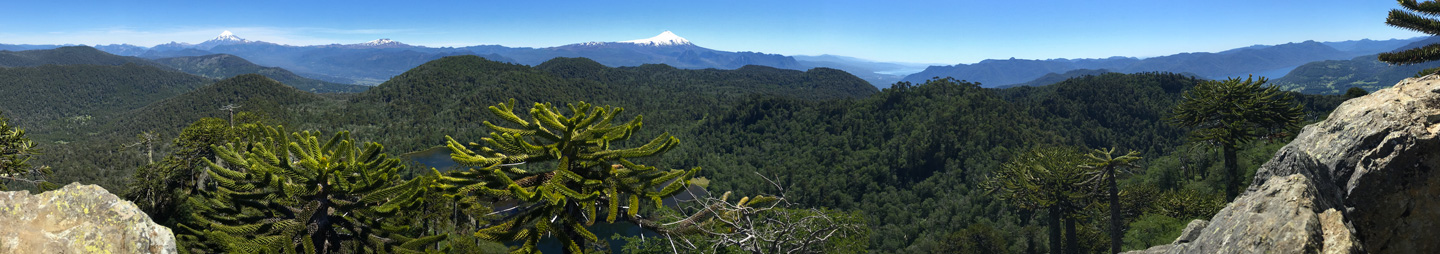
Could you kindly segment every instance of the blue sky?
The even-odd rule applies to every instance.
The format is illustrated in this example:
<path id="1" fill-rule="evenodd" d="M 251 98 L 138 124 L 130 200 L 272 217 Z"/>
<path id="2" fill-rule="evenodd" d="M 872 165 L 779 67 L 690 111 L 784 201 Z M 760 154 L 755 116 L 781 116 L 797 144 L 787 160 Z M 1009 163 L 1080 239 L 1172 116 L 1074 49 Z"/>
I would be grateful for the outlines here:
<path id="1" fill-rule="evenodd" d="M 875 60 L 949 64 L 971 63 L 986 59 L 1102 58 L 1112 56 L 1150 57 L 1186 52 L 1212 52 L 1258 44 L 1276 44 L 1309 40 L 1326 41 L 1407 38 L 1424 35 L 1384 26 L 1386 11 L 1398 7 L 1394 1 L 1211 0 L 1207 1 L 763 1 L 430 1 L 415 3 L 407 1 L 157 1 L 150 2 L 31 0 L 5 3 L 0 20 L 0 44 L 101 44 L 126 43 L 147 46 L 173 41 L 199 43 L 229 29 L 242 38 L 294 45 L 356 43 L 383 38 L 424 46 L 505 45 L 515 47 L 544 47 L 591 41 L 618 41 L 645 38 L 670 30 L 700 46 L 727 51 L 752 51 L 790 55 L 836 54 Z"/>

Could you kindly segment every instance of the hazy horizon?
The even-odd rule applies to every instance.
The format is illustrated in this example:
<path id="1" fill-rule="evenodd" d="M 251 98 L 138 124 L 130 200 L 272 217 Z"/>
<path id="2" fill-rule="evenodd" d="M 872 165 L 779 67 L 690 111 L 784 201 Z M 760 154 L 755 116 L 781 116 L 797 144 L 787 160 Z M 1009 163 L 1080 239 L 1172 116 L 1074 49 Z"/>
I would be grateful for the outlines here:
<path id="1" fill-rule="evenodd" d="M 974 63 L 987 59 L 1049 59 L 1064 58 L 1153 57 L 1188 52 L 1215 52 L 1254 45 L 1273 45 L 1310 40 L 1327 41 L 1406 39 L 1425 35 L 1383 25 L 1386 12 L 1399 6 L 1387 1 L 1326 1 L 1297 4 L 1238 1 L 1170 2 L 1111 1 L 1081 3 L 1057 1 L 1014 3 L 925 1 L 871 2 L 858 1 L 788 2 L 743 1 L 709 2 L 660 2 L 432 3 L 400 4 L 364 1 L 337 4 L 258 1 L 227 3 L 164 1 L 140 4 L 120 3 L 63 4 L 46 2 L 12 3 L 12 10 L 67 10 L 63 12 L 19 12 L 0 18 L 0 44 L 129 44 L 148 47 L 173 41 L 198 44 L 228 30 L 245 39 L 299 46 L 360 43 L 382 38 L 427 47 L 457 47 L 481 45 L 540 48 L 595 41 L 606 42 L 647 38 L 669 30 L 697 45 L 722 51 L 748 51 L 788 55 L 837 55 L 877 61 L 940 64 Z"/>

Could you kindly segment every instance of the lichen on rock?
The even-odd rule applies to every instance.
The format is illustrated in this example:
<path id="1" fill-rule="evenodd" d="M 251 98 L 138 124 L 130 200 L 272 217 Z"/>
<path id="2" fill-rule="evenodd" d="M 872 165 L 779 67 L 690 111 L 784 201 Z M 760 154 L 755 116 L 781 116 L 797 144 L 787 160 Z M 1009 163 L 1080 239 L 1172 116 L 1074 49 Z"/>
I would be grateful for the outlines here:
<path id="1" fill-rule="evenodd" d="M 60 189 L 32 195 L 27 191 L 0 192 L 0 253 L 176 253 L 175 239 L 170 229 L 155 223 L 132 203 L 119 198 L 98 186 L 72 183 Z"/>

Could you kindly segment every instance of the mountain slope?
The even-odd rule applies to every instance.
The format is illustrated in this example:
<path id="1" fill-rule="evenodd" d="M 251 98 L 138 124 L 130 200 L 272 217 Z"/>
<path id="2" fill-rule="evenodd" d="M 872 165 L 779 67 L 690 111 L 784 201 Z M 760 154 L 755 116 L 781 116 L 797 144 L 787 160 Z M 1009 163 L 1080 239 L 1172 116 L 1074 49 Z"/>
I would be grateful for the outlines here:
<path id="1" fill-rule="evenodd" d="M 1351 87 L 1359 87 L 1369 91 L 1374 91 L 1392 86 L 1402 80 L 1416 75 L 1419 71 L 1430 68 L 1440 67 L 1440 62 L 1433 62 L 1411 65 L 1391 65 L 1378 61 L 1378 55 L 1366 55 L 1347 60 L 1331 60 L 1308 63 L 1297 68 L 1280 78 L 1270 81 L 1274 85 L 1286 90 L 1310 94 L 1342 94 Z"/>
<path id="2" fill-rule="evenodd" d="M 0 51 L 16 51 L 35 50 L 52 49 L 62 47 L 65 45 L 44 45 L 22 44 L 0 44 Z"/>
<path id="3" fill-rule="evenodd" d="M 650 64 L 633 67 L 608 68 L 588 58 L 556 58 L 534 67 L 562 77 L 586 79 L 612 85 L 619 85 L 631 88 L 641 88 L 671 92 L 696 92 L 727 98 L 747 97 L 756 94 L 820 100 L 863 97 L 878 91 L 868 83 L 843 71 L 827 68 L 817 68 L 806 71 L 789 70 L 757 65 L 751 65 L 732 70 L 707 69 L 699 70 L 686 70 L 663 65 Z"/>
<path id="4" fill-rule="evenodd" d="M 122 56 L 138 56 L 145 53 L 149 48 L 134 45 L 126 44 L 111 44 L 109 45 L 97 45 L 93 47 L 97 49 L 111 54 Z"/>
<path id="5" fill-rule="evenodd" d="M 1060 73 L 1077 69 L 1106 69 L 1126 73 L 1161 71 L 1181 73 L 1194 73 L 1206 78 L 1214 79 L 1247 75 L 1278 76 L 1300 65 L 1314 61 L 1347 59 L 1357 56 L 1355 52 L 1343 52 L 1319 42 L 1307 41 L 1270 46 L 1254 46 L 1234 49 L 1215 53 L 1186 53 L 1143 59 L 1115 57 L 1105 59 L 999 60 L 987 60 L 974 64 L 962 64 L 950 66 L 932 66 L 921 72 L 905 77 L 905 81 L 917 82 L 936 77 L 948 77 L 979 82 L 988 86 L 1019 83 L 1029 81 L 1049 73 Z"/>
<path id="6" fill-rule="evenodd" d="M 1001 221 L 1003 201 L 986 194 L 979 184 L 1013 155 L 1036 145 L 1077 145 L 1134 149 L 1156 156 L 1183 142 L 1183 130 L 1164 123 L 1163 112 L 1168 112 L 1183 90 L 1199 81 L 1185 75 L 1148 73 L 1144 74 L 1105 74 L 1043 87 L 991 89 L 945 80 L 913 85 L 906 82 L 862 99 L 809 102 L 791 99 L 755 98 L 718 111 L 685 138 L 685 156 L 668 156 L 665 164 L 674 167 L 705 166 L 701 174 L 711 180 L 710 191 L 760 194 L 776 189 L 754 175 L 763 175 L 784 187 L 792 201 L 808 206 L 861 211 L 868 220 L 871 252 L 908 251 L 923 253 L 945 253 L 931 248 L 946 241 L 943 232 L 955 232 L 975 223 L 994 221 L 995 228 L 1013 228 Z"/>
<path id="7" fill-rule="evenodd" d="M 735 69 L 748 65 L 760 65 L 786 69 L 800 69 L 804 67 L 791 57 L 775 54 L 769 54 L 754 52 L 731 52 L 714 50 L 690 44 L 641 44 L 621 42 L 600 42 L 565 45 L 556 47 L 527 50 L 513 51 L 501 54 L 517 60 L 523 64 L 537 64 L 559 57 L 582 57 L 592 59 L 605 65 L 614 67 L 627 66 L 637 66 L 645 64 L 664 64 L 684 69 L 703 69 L 708 68 Z"/>
<path id="8" fill-rule="evenodd" d="M 51 65 L 74 65 L 78 64 L 97 65 L 115 65 L 132 64 L 158 66 L 160 65 L 136 57 L 118 56 L 85 46 L 69 46 L 52 49 L 17 51 L 0 51 L 0 67 L 9 67 Z"/>
<path id="9" fill-rule="evenodd" d="M 1413 37 L 1415 38 L 1403 39 L 1377 40 L 1366 39 L 1334 42 L 1323 42 L 1327 45 L 1341 51 L 1363 55 L 1375 54 L 1394 50 L 1411 43 L 1426 39 L 1428 37 Z"/>
<path id="10" fill-rule="evenodd" d="M 352 93 L 361 92 L 369 88 L 365 86 L 332 83 L 303 77 L 284 69 L 257 65 L 237 56 L 222 54 L 201 56 L 165 58 L 157 59 L 152 61 L 192 74 L 219 79 L 232 77 L 242 74 L 259 74 L 301 90 L 317 93 Z"/>
<path id="11" fill-rule="evenodd" d="M 299 90 L 258 74 L 243 74 L 207 85 L 182 94 L 161 100 L 141 108 L 135 109 L 125 114 L 133 117 L 120 118 L 112 125 L 118 130 L 128 130 L 134 132 L 146 130 L 156 130 L 164 132 L 179 131 L 189 124 L 204 117 L 215 117 L 226 118 L 228 113 L 219 109 L 224 106 L 233 104 L 240 107 L 240 111 L 254 112 L 268 118 L 283 121 L 293 113 L 289 107 L 302 104 L 323 101 L 323 97 Z"/>
<path id="12" fill-rule="evenodd" d="M 47 65 L 31 67 L 0 68 L 0 109 L 12 120 L 34 132 L 39 133 L 105 122 L 123 112 L 145 106 L 154 102 L 190 91 L 212 81 L 202 77 L 155 67 L 132 64 L 114 66 L 106 65 Z"/>
<path id="13" fill-rule="evenodd" d="M 453 49 L 395 48 L 355 48 L 314 46 L 310 47 L 295 47 L 279 45 L 261 45 L 242 44 L 218 46 L 209 51 L 239 56 L 262 65 L 279 67 L 294 71 L 298 74 L 304 75 L 311 73 L 357 80 L 357 84 L 377 84 L 426 62 L 448 56 L 463 55 L 476 55 L 472 52 Z M 510 61 L 502 56 L 492 54 L 481 56 L 498 61 Z"/>
<path id="14" fill-rule="evenodd" d="M 1064 72 L 1066 73 L 1050 73 L 1028 82 L 1001 86 L 996 88 L 1005 88 L 1029 86 L 1033 87 L 1044 86 L 1057 83 L 1078 77 L 1100 75 L 1114 72 L 1103 69 L 1095 70 L 1087 69 L 1080 69 Z"/>
<path id="15" fill-rule="evenodd" d="M 694 121 L 704 118 L 709 110 L 733 104 L 750 97 L 771 96 L 812 99 L 850 98 L 872 94 L 878 91 L 863 80 L 837 70 L 817 69 L 805 72 L 754 66 L 733 70 L 689 70 L 660 65 L 614 68 L 583 58 L 557 58 L 534 67 L 493 61 L 474 56 L 452 56 L 432 61 L 406 72 L 351 99 L 341 111 L 354 116 L 352 123 L 377 132 L 365 134 L 387 138 L 387 145 L 403 150 L 419 150 L 441 143 L 445 135 L 477 139 L 485 133 L 473 131 L 483 128 L 479 122 L 491 118 L 485 107 L 514 98 L 523 109 L 535 102 L 567 103 L 581 101 L 602 105 L 610 105 L 643 112 L 646 126 L 659 126 L 650 130 L 674 131 L 693 125 Z"/>

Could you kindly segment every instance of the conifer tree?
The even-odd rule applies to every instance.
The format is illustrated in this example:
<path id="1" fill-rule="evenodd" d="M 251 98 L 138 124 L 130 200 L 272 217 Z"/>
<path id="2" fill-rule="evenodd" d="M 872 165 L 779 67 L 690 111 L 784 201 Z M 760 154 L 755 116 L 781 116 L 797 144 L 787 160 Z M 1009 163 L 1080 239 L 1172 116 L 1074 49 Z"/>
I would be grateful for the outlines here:
<path id="1" fill-rule="evenodd" d="M 1440 16 L 1440 3 L 1433 1 L 1418 2 L 1414 0 L 1398 0 L 1399 5 L 1406 10 L 1392 9 L 1386 20 L 1386 24 L 1399 28 L 1434 35 L 1440 35 L 1440 20 L 1431 17 Z M 1380 61 L 1391 64 L 1414 64 L 1440 60 L 1440 44 L 1432 44 L 1426 46 L 1397 52 L 1381 53 L 1378 57 Z"/>
<path id="2" fill-rule="evenodd" d="M 565 116 L 555 105 L 537 103 L 529 110 L 530 120 L 523 119 L 512 111 L 517 103 L 513 100 L 488 108 L 490 112 L 519 128 L 504 127 L 485 121 L 484 125 L 490 129 L 489 137 L 483 138 L 484 145 L 471 143 L 467 146 L 447 136 L 453 159 L 462 164 L 481 168 L 455 172 L 444 178 L 445 188 L 456 191 L 461 198 L 476 194 L 495 200 L 517 200 L 522 202 L 509 211 L 507 216 L 491 226 L 477 231 L 475 235 L 487 240 L 506 242 L 523 241 L 516 253 L 534 253 L 540 237 L 553 236 L 560 241 L 566 253 L 581 253 L 600 239 L 585 228 L 601 219 L 612 222 L 619 218 L 635 221 L 643 203 L 653 203 L 657 207 L 662 206 L 662 199 L 676 195 L 686 187 L 699 168 L 687 170 L 663 170 L 634 163 L 630 159 L 660 155 L 676 146 L 680 141 L 666 132 L 639 147 L 625 148 L 612 147 L 612 143 L 627 140 L 640 129 L 642 117 L 638 116 L 628 123 L 612 124 L 624 109 L 606 106 L 600 107 L 582 102 L 569 104 L 570 116 Z M 549 169 L 523 170 L 520 166 L 554 165 Z"/>
<path id="3" fill-rule="evenodd" d="M 1304 113 L 1304 109 L 1294 101 L 1291 94 L 1280 91 L 1278 87 L 1264 85 L 1267 80 L 1263 77 L 1256 80 L 1252 78 L 1243 79 L 1233 78 L 1222 81 L 1206 81 L 1183 93 L 1183 100 L 1175 106 L 1174 115 L 1169 119 L 1172 124 L 1196 129 L 1191 132 L 1190 138 L 1195 141 L 1207 142 L 1222 147 L 1227 180 L 1226 189 L 1227 200 L 1238 196 L 1242 175 L 1238 168 L 1237 155 L 1238 146 L 1273 133 L 1297 128 Z"/>
<path id="4" fill-rule="evenodd" d="M 373 253 L 408 252 L 444 239 L 444 235 L 414 239 L 398 233 L 406 230 L 409 226 L 400 224 L 402 212 L 420 202 L 433 177 L 420 177 L 405 181 L 396 173 L 405 166 L 382 152 L 383 147 L 376 143 L 356 144 L 345 131 L 338 133 L 322 143 L 317 132 L 293 133 L 288 137 L 276 128 L 265 127 L 262 135 L 248 138 L 249 143 L 233 143 L 213 148 L 220 159 L 217 163 L 206 159 L 207 172 L 214 184 L 205 191 L 189 199 L 188 210 L 189 220 L 180 226 L 180 239 L 185 251 L 247 253 Z"/>
<path id="5" fill-rule="evenodd" d="M 1087 155 L 1090 161 L 1082 167 L 1093 169 L 1097 169 L 1100 171 L 1091 172 L 1097 175 L 1093 178 L 1103 178 L 1106 186 L 1109 202 L 1111 228 L 1110 226 L 1111 249 L 1111 253 L 1119 253 L 1122 245 L 1122 233 L 1120 232 L 1121 222 L 1119 196 L 1119 192 L 1117 184 L 1117 170 L 1137 167 L 1132 162 L 1140 159 L 1138 151 L 1132 151 L 1118 157 L 1114 156 L 1115 148 L 1107 149 L 1096 149 Z M 1101 182 L 1097 181 L 1092 180 L 1092 182 Z"/>
<path id="6" fill-rule="evenodd" d="M 23 182 L 32 184 L 42 190 L 54 189 L 59 186 L 44 180 L 51 174 L 50 168 L 45 166 L 36 167 L 29 164 L 29 160 L 37 153 L 36 144 L 25 135 L 24 130 L 11 126 L 3 115 L 0 115 L 0 191 L 8 190 L 8 183 L 15 182 Z"/>
<path id="7" fill-rule="evenodd" d="M 202 118 L 184 129 L 172 143 L 175 148 L 174 152 L 164 157 L 161 161 L 149 164 L 136 170 L 122 195 L 125 199 L 132 201 L 156 221 L 171 227 L 175 226 L 175 222 L 171 220 L 179 206 L 185 203 L 187 198 L 199 188 L 199 182 L 205 170 L 204 158 L 214 158 L 213 146 L 238 141 L 232 139 L 236 136 L 225 120 L 214 118 Z M 254 127 L 254 123 L 241 126 Z"/>
<path id="8" fill-rule="evenodd" d="M 1082 201 L 1091 194 L 1084 185 L 1089 183 L 1090 170 L 1080 166 L 1086 159 L 1085 155 L 1075 149 L 1067 148 L 1041 147 L 1015 157 L 1012 161 L 1006 163 L 983 184 L 992 194 L 997 192 L 1000 199 L 1009 201 L 1020 209 L 1035 210 L 1048 210 L 1049 229 L 1051 253 L 1072 253 L 1079 250 L 1074 224 L 1075 214 L 1086 204 Z M 1066 235 L 1061 237 L 1063 227 Z"/>

